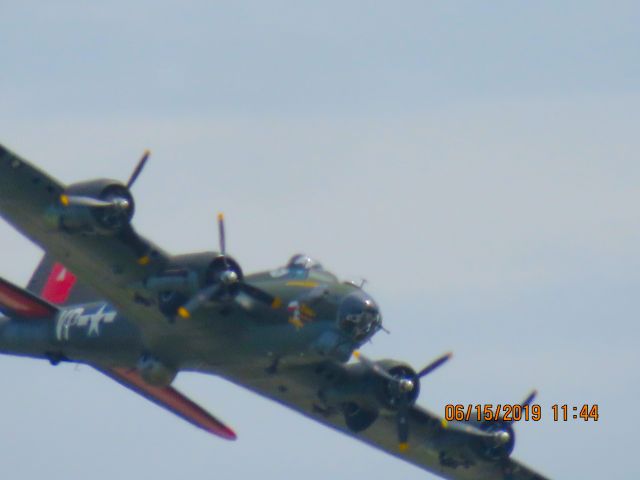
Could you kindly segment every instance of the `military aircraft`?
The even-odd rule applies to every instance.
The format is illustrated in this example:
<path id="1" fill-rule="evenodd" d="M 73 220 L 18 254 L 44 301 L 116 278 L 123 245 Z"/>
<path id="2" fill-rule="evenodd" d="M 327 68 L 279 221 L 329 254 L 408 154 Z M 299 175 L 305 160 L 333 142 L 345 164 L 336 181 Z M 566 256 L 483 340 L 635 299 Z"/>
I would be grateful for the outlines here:
<path id="1" fill-rule="evenodd" d="M 546 478 L 511 457 L 515 442 L 513 423 L 502 419 L 450 422 L 417 405 L 421 380 L 449 359 L 446 353 L 417 372 L 405 362 L 387 359 L 374 362 L 356 351 L 383 327 L 379 307 L 358 283 L 342 282 L 307 255 L 295 255 L 285 267 L 245 276 L 238 262 L 226 252 L 224 218 L 218 217 L 219 251 L 173 256 L 137 232 L 131 223 L 136 208 L 131 189 L 150 155 L 146 151 L 127 183 L 103 179 L 65 185 L 0 145 L 0 215 L 46 252 L 26 290 L 0 278 L 0 353 L 47 359 L 54 365 L 66 361 L 90 365 L 126 387 L 210 433 L 231 441 L 237 438 L 233 430 L 170 385 L 179 371 L 193 371 L 220 376 L 326 425 L 439 476 L 450 479 L 542 480 Z M 521 405 L 528 406 L 534 399 L 535 391 Z"/>

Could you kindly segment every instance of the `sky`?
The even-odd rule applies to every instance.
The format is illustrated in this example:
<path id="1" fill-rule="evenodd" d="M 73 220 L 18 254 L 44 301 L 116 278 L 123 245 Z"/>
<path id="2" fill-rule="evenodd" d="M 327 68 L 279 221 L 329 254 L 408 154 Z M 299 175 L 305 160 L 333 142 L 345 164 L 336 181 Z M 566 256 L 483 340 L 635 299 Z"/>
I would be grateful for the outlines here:
<path id="1" fill-rule="evenodd" d="M 67 183 L 104 176 L 126 180 L 145 147 L 152 150 L 151 161 L 134 188 L 137 204 L 135 228 L 174 254 L 217 248 L 215 213 L 226 212 L 228 248 L 246 272 L 274 268 L 300 250 L 316 257 L 343 279 L 367 279 L 366 288 L 379 302 L 390 336 L 380 332 L 362 351 L 370 357 L 403 359 L 418 368 L 450 349 L 455 357 L 423 382 L 419 404 L 442 414 L 446 403 L 507 403 L 521 400 L 536 387 L 544 421 L 517 425 L 514 456 L 553 478 L 632 479 L 640 474 L 635 455 L 638 423 L 633 402 L 639 396 L 640 178 L 640 114 L 640 5 L 633 1 L 498 2 L 376 1 L 90 2 L 0 2 L 0 142 Z M 208 436 L 131 393 L 86 366 L 62 365 L 5 356 L 0 359 L 0 459 L 3 475 L 16 480 L 95 478 L 256 478 L 433 478 L 426 473 L 217 378 L 181 373 L 175 385 L 232 426 L 240 438 L 231 444 Z M 41 252 L 4 222 L 0 224 L 0 275 L 25 285 Z M 599 422 L 553 422 L 551 404 L 599 404 Z"/>

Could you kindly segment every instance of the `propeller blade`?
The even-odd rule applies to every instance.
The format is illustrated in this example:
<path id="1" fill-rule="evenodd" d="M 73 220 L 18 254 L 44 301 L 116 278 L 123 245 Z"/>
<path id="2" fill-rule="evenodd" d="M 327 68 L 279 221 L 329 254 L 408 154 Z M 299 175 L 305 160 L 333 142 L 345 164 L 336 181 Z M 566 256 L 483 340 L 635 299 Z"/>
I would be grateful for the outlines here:
<path id="1" fill-rule="evenodd" d="M 440 357 L 425 367 L 417 374 L 418 378 L 421 378 L 427 375 L 439 367 L 447 361 L 453 356 L 452 352 L 449 352 L 444 355 Z"/>
<path id="2" fill-rule="evenodd" d="M 135 182 L 142 171 L 150 155 L 150 150 L 145 150 L 135 169 L 131 175 L 126 185 L 129 190 Z"/>
<path id="3" fill-rule="evenodd" d="M 244 293 L 250 297 L 255 300 L 263 303 L 270 306 L 274 304 L 276 297 L 258 288 L 246 283 L 239 283 L 239 289 Z"/>
<path id="4" fill-rule="evenodd" d="M 407 402 L 403 401 L 399 406 L 398 412 L 396 418 L 396 422 L 398 434 L 398 440 L 399 442 L 398 447 L 401 452 L 403 452 L 407 450 L 409 446 L 408 442 L 409 436 L 409 406 Z"/>
<path id="5" fill-rule="evenodd" d="M 523 407 L 530 405 L 533 401 L 537 395 L 538 391 L 534 389 L 526 398 L 521 404 L 522 408 Z"/>
<path id="6" fill-rule="evenodd" d="M 389 374 L 386 370 L 376 363 L 360 353 L 359 351 L 354 351 L 353 354 L 357 359 L 371 370 L 377 374 L 390 381 L 397 382 L 398 380 L 393 376 Z"/>
<path id="7" fill-rule="evenodd" d="M 186 319 L 190 318 L 192 313 L 201 306 L 218 293 L 219 289 L 222 288 L 222 284 L 217 283 L 203 289 L 198 292 L 184 305 L 178 308 L 177 313 L 181 318 Z"/>
<path id="8" fill-rule="evenodd" d="M 225 237 L 224 218 L 224 213 L 219 213 L 217 218 L 218 222 L 219 238 L 219 243 L 221 255 L 224 256 L 226 255 L 226 241 Z"/>
<path id="9" fill-rule="evenodd" d="M 102 208 L 109 207 L 113 206 L 113 202 L 103 200 L 90 197 L 83 196 L 67 195 L 64 194 L 60 196 L 60 201 L 62 205 L 67 206 L 82 206 L 96 208 Z"/>

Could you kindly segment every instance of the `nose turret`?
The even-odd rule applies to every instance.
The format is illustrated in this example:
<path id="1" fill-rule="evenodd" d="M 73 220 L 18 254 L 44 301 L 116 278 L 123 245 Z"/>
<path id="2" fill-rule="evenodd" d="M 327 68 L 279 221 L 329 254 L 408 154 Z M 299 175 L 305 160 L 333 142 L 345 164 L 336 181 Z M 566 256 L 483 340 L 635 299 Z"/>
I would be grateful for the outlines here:
<path id="1" fill-rule="evenodd" d="M 341 330 L 353 339 L 355 343 L 361 344 L 370 338 L 381 328 L 382 320 L 378 306 L 372 298 L 362 290 L 358 290 L 347 295 L 341 303 L 338 312 L 338 325 Z"/>

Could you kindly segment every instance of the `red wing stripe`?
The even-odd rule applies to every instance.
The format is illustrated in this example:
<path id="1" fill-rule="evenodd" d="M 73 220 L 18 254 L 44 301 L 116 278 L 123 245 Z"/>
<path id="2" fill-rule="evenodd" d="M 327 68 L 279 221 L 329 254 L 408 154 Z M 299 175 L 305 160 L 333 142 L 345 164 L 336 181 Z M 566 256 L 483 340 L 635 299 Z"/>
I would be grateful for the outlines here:
<path id="1" fill-rule="evenodd" d="M 119 368 L 105 370 L 97 369 L 124 386 L 136 392 L 160 406 L 183 418 L 194 425 L 222 438 L 233 440 L 237 438 L 235 432 L 178 391 L 171 387 L 155 387 L 145 382 L 135 370 Z"/>
<path id="2" fill-rule="evenodd" d="M 0 309 L 4 311 L 10 315 L 14 315 L 20 318 L 34 319 L 37 318 L 48 318 L 54 316 L 57 312 L 56 308 L 32 294 L 10 283 L 3 279 L 0 279 Z"/>

